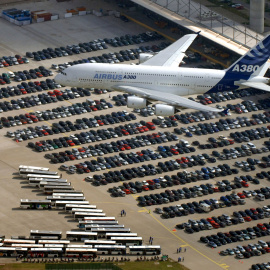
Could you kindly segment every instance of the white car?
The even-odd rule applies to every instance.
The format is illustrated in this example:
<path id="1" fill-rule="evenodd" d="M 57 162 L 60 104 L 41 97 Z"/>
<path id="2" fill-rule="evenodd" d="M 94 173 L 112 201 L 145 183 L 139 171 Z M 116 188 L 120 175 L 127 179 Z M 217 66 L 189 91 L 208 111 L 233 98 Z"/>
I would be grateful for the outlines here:
<path id="1" fill-rule="evenodd" d="M 270 208 L 267 206 L 263 206 L 262 209 L 266 212 L 270 212 Z"/>

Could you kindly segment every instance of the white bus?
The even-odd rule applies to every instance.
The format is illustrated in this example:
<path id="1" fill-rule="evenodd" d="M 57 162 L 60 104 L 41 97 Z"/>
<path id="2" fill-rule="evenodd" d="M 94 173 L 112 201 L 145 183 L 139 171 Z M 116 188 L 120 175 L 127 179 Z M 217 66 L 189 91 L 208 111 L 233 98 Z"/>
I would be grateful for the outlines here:
<path id="1" fill-rule="evenodd" d="M 92 245 L 73 245 L 71 244 L 66 247 L 68 248 L 92 248 Z"/>
<path id="2" fill-rule="evenodd" d="M 20 206 L 20 208 L 25 209 L 51 209 L 51 207 L 52 205 L 50 200 L 33 200 L 25 199 L 21 199 Z"/>
<path id="3" fill-rule="evenodd" d="M 66 234 L 66 239 L 73 241 L 83 241 L 89 239 L 91 239 L 96 240 L 97 238 L 97 233 L 95 232 L 88 232 L 72 231 L 67 231 Z"/>
<path id="4" fill-rule="evenodd" d="M 38 240 L 39 245 L 40 244 L 45 244 L 43 245 L 50 244 L 61 244 L 65 246 L 70 244 L 70 241 L 68 240 Z"/>
<path id="5" fill-rule="evenodd" d="M 106 239 L 111 239 L 111 237 L 137 237 L 137 233 L 106 233 Z"/>
<path id="6" fill-rule="evenodd" d="M 115 217 L 86 217 L 85 216 L 84 221 L 115 221 Z"/>
<path id="7" fill-rule="evenodd" d="M 82 193 L 53 193 L 52 196 L 55 197 L 59 196 L 62 197 L 66 197 L 70 196 L 75 197 L 84 197 L 84 194 Z"/>
<path id="8" fill-rule="evenodd" d="M 40 179 L 44 181 L 47 181 L 49 179 L 60 179 L 60 176 L 58 175 L 52 175 L 36 174 L 30 174 L 32 173 L 28 174 L 23 178 L 27 178 L 27 179 L 31 178 L 35 178 Z"/>
<path id="9" fill-rule="evenodd" d="M 40 189 L 41 185 L 41 182 L 43 187 L 45 185 L 44 181 L 45 182 L 48 184 L 52 183 L 56 183 L 60 184 L 67 183 L 67 180 L 65 179 L 49 179 L 45 178 L 47 179 L 42 178 L 32 177 L 28 179 L 28 182 L 30 186 L 39 187 Z"/>
<path id="10" fill-rule="evenodd" d="M 93 228 L 124 228 L 124 225 L 114 225 L 106 224 L 108 225 L 101 224 L 103 225 L 95 224 L 91 224 L 89 225 L 85 225 L 85 231 L 91 230 Z"/>
<path id="11" fill-rule="evenodd" d="M 58 185 L 57 184 L 55 185 L 51 183 L 47 184 L 44 184 L 44 187 L 43 184 L 48 182 L 41 182 L 40 187 L 41 188 L 42 188 L 44 193 L 48 195 L 50 195 L 56 191 L 56 192 L 60 192 L 64 191 L 66 193 L 72 193 L 74 191 L 74 187 L 69 184 L 71 183 L 65 183 L 63 186 L 62 184 Z"/>
<path id="12" fill-rule="evenodd" d="M 79 221 L 79 223 L 78 227 L 81 228 L 85 228 L 86 225 L 95 224 L 101 224 L 99 225 L 104 224 L 105 226 L 105 224 L 109 225 L 118 224 L 118 221 L 113 220 L 111 221 L 100 221 L 92 220 L 88 221 L 82 220 L 84 221 Z"/>
<path id="13" fill-rule="evenodd" d="M 143 241 L 142 238 L 143 237 L 111 237 L 111 241 L 112 240 L 117 242 L 117 244 L 129 246 L 141 246 Z"/>
<path id="14" fill-rule="evenodd" d="M 20 165 L 19 167 L 19 171 L 22 169 L 30 169 L 44 171 L 49 171 L 49 168 L 42 167 L 28 166 L 24 165 Z"/>
<path id="15" fill-rule="evenodd" d="M 44 248 L 31 248 L 31 250 L 29 252 L 30 255 L 34 257 L 37 255 L 43 257 L 62 257 L 63 253 L 64 253 L 62 248 L 48 248 L 42 247 Z"/>
<path id="16" fill-rule="evenodd" d="M 85 239 L 84 244 L 89 245 L 115 245 L 116 243 L 116 241 L 106 240 L 86 240 Z"/>
<path id="17" fill-rule="evenodd" d="M 41 236 L 46 237 L 51 237 L 49 236 L 57 237 L 59 239 L 63 238 L 62 237 L 62 232 L 60 231 L 53 231 L 37 230 L 30 230 L 30 236 L 41 237 Z"/>
<path id="18" fill-rule="evenodd" d="M 19 244 L 13 244 L 10 246 L 14 247 L 18 247 L 29 248 L 27 249 L 32 248 L 41 248 L 44 246 L 41 244 L 30 244 L 23 243 Z"/>
<path id="19" fill-rule="evenodd" d="M 120 245 L 94 245 L 94 249 L 95 247 L 97 250 L 97 254 L 99 254 L 106 255 L 104 254 L 113 255 L 125 255 L 126 253 L 126 246 Z"/>
<path id="20" fill-rule="evenodd" d="M 96 232 L 101 237 L 105 237 L 107 233 L 111 233 L 115 232 L 119 233 L 123 232 L 121 233 L 128 233 L 130 232 L 130 228 L 93 228 L 92 227 L 91 232 Z"/>
<path id="21" fill-rule="evenodd" d="M 78 212 L 82 212 L 97 213 L 101 213 L 104 211 L 101 209 L 90 209 L 78 207 L 78 208 L 76 207 L 74 208 L 72 208 L 70 212 L 73 213 Z"/>
<path id="22" fill-rule="evenodd" d="M 61 210 L 61 209 L 65 209 L 65 206 L 70 204 L 83 205 L 89 205 L 89 201 L 79 201 L 73 202 L 75 201 L 62 200 L 58 200 L 56 201 L 55 202 L 55 208 Z"/>
<path id="23" fill-rule="evenodd" d="M 0 256 L 5 257 L 18 257 L 16 256 L 21 255 L 26 256 L 28 251 L 28 249 L 27 248 L 15 247 L 0 247 Z"/>
<path id="24" fill-rule="evenodd" d="M 64 189 L 67 187 L 63 186 L 56 186 L 55 190 L 54 188 L 52 194 L 58 194 L 60 193 L 71 194 L 72 197 L 74 193 L 75 194 L 83 194 L 83 191 L 79 190 L 74 190 L 73 187 L 70 187 L 70 190 L 68 186 L 68 189 Z"/>
<path id="25" fill-rule="evenodd" d="M 97 249 L 93 248 L 66 248 L 65 255 L 67 257 L 82 257 L 87 258 L 91 256 L 91 257 L 95 254 L 97 253 Z"/>
<path id="26" fill-rule="evenodd" d="M 19 239 L 4 239 L 3 242 L 5 246 L 12 246 L 12 244 L 33 244 L 31 245 L 35 244 L 35 240 Z"/>
<path id="27" fill-rule="evenodd" d="M 31 174 L 36 176 L 39 177 L 36 175 L 45 175 L 44 178 L 47 176 L 58 176 L 58 172 L 52 171 L 37 170 L 33 169 L 20 169 L 19 172 L 20 176 L 24 177 L 22 178 L 27 178 L 27 175 Z"/>
<path id="28" fill-rule="evenodd" d="M 161 247 L 159 246 L 131 246 L 129 247 L 130 251 L 129 254 L 132 255 L 160 255 L 161 253 Z"/>
<path id="29" fill-rule="evenodd" d="M 47 248 L 62 248 L 63 250 L 64 246 L 63 244 L 45 244 L 44 247 Z"/>
<path id="30" fill-rule="evenodd" d="M 101 213 L 85 212 L 74 212 L 73 215 L 74 215 L 74 219 L 78 220 L 82 220 L 86 217 L 103 217 L 107 215 L 105 213 Z"/>
<path id="31" fill-rule="evenodd" d="M 89 209 L 96 209 L 96 205 L 88 205 L 90 204 L 86 205 L 72 204 L 67 204 L 65 208 L 66 211 L 69 212 L 73 209 L 71 208 L 77 208 L 86 209 L 84 210 Z"/>
<path id="32" fill-rule="evenodd" d="M 84 201 L 85 199 L 85 197 L 81 197 L 65 196 L 66 197 L 58 196 L 47 196 L 47 198 L 45 199 L 50 200 L 52 201 L 52 205 L 56 205 L 56 201 L 60 201 L 60 200 L 64 201 L 75 202 L 77 203 L 79 201 Z"/>

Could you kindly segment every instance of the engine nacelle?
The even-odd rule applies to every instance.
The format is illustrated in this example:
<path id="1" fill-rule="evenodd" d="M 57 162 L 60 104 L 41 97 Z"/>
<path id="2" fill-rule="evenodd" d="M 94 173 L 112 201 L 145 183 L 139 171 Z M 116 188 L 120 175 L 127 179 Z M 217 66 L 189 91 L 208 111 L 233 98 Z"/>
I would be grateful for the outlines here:
<path id="1" fill-rule="evenodd" d="M 140 53 L 139 56 L 139 63 L 142 63 L 154 56 L 153 54 L 147 53 Z"/>
<path id="2" fill-rule="evenodd" d="M 159 116 L 170 116 L 174 115 L 176 110 L 174 106 L 167 105 L 163 104 L 156 104 L 155 107 L 155 114 Z"/>
<path id="3" fill-rule="evenodd" d="M 142 98 L 135 96 L 128 96 L 127 99 L 127 107 L 130 108 L 134 108 L 138 109 L 145 108 L 148 104 L 148 103 L 147 99 Z"/>

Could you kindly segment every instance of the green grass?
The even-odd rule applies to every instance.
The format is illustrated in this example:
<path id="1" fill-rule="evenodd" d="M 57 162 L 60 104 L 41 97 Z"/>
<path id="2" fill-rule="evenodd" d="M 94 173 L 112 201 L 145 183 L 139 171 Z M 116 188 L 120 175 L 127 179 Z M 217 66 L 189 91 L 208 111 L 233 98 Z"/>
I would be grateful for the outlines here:
<path id="1" fill-rule="evenodd" d="M 122 268 L 124 270 L 142 270 L 140 269 L 147 270 L 154 270 L 152 269 L 159 270 L 163 270 L 167 269 L 174 270 L 187 270 L 189 269 L 185 267 L 176 262 L 166 261 L 163 262 L 163 261 L 157 263 L 157 262 L 150 261 L 148 262 L 130 262 L 126 263 L 125 261 L 125 265 L 116 265 Z"/>
<path id="2" fill-rule="evenodd" d="M 185 267 L 176 262 L 172 261 L 168 260 L 170 261 L 162 261 L 158 262 L 150 261 L 144 261 L 140 262 L 136 261 L 119 263 L 115 263 L 118 267 L 124 270 L 154 270 L 152 269 L 159 270 L 163 270 L 167 269 L 174 270 L 187 270 L 189 269 Z M 11 270 L 15 269 L 22 270 L 45 270 L 45 264 L 39 263 L 9 263 L 11 264 L 0 265 L 0 270 Z M 94 263 L 90 263 L 91 266 Z M 74 265 L 76 264 L 75 262 Z"/>

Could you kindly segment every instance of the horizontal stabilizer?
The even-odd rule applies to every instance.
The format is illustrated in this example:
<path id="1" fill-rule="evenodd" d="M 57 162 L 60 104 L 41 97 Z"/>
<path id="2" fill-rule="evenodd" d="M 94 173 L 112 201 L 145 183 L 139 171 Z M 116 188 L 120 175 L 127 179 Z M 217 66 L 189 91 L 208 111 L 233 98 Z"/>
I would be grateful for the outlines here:
<path id="1" fill-rule="evenodd" d="M 270 92 L 270 86 L 264 83 L 256 82 L 250 82 L 246 81 L 248 82 L 244 82 L 240 84 L 242 85 L 258 89 Z"/>

